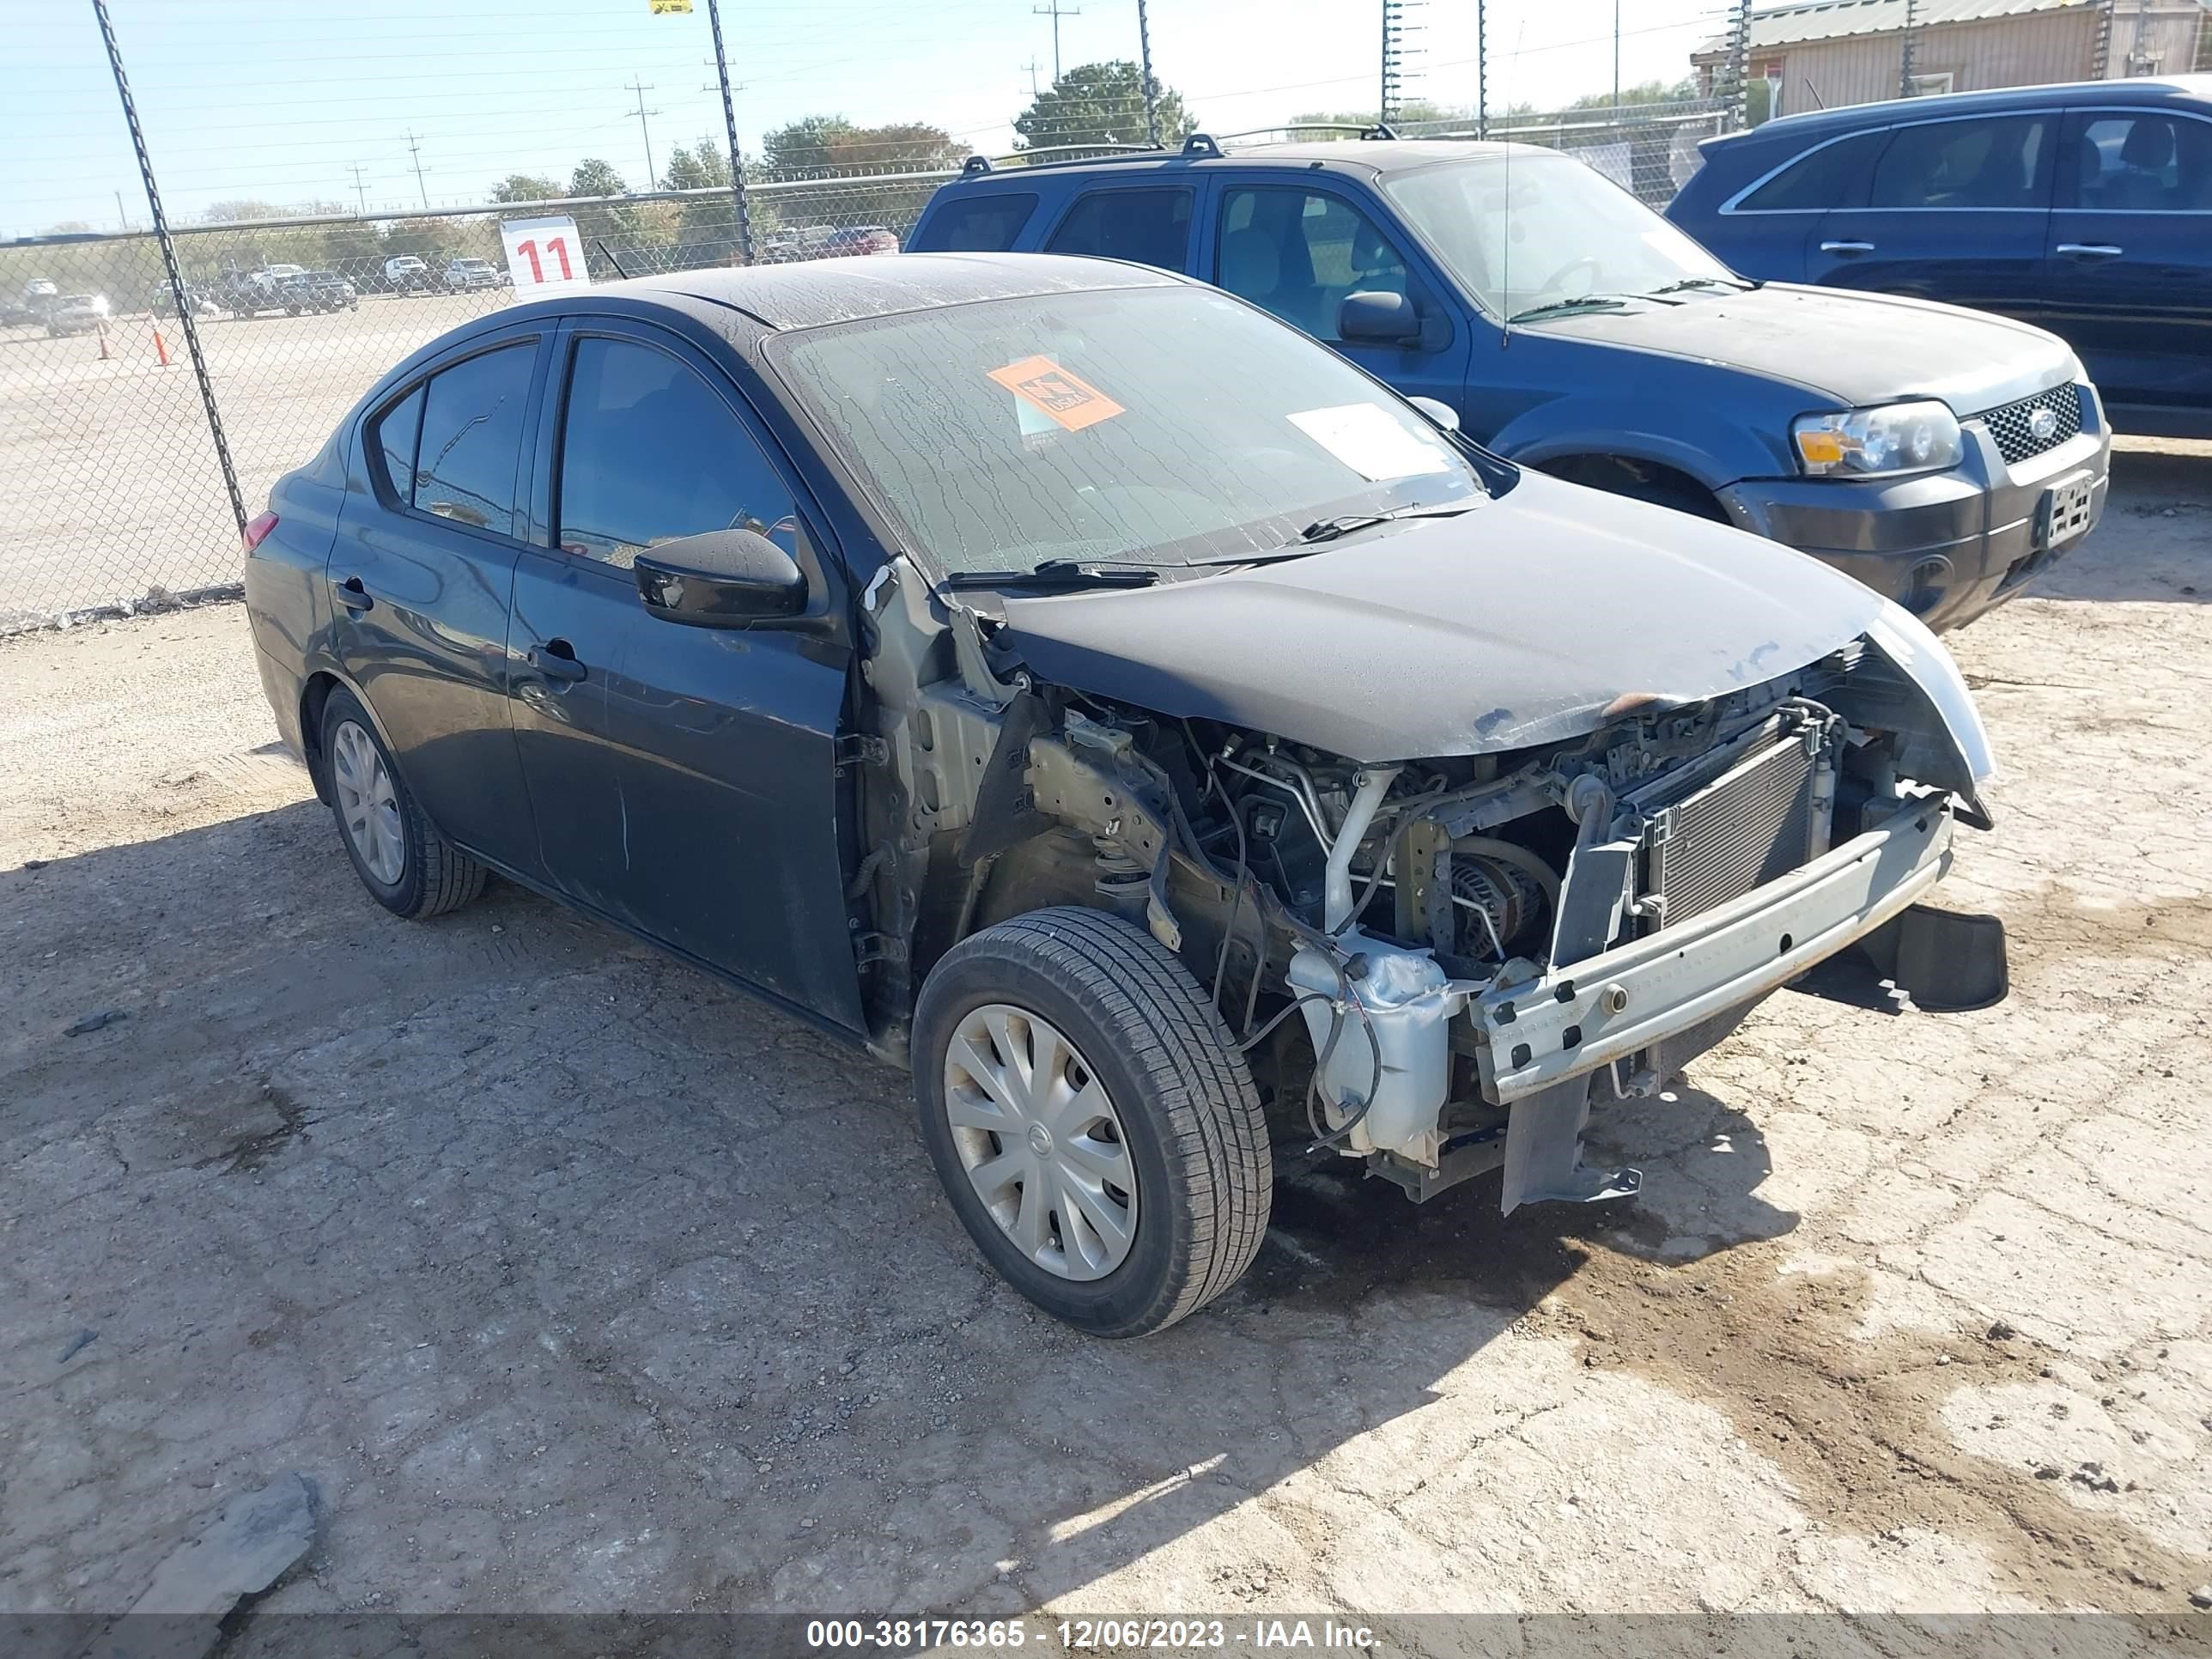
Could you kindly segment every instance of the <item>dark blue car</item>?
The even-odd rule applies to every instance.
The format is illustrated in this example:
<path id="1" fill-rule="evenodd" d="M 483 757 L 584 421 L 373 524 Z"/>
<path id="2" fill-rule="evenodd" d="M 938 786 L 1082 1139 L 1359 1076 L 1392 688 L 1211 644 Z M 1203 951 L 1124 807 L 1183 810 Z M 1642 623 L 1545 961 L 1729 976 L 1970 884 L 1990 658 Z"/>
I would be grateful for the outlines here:
<path id="1" fill-rule="evenodd" d="M 1078 253 L 1151 264 L 1206 280 L 1297 326 L 1503 455 L 1571 479 L 1738 526 L 1823 558 L 1942 628 L 1966 621 L 2021 590 L 2088 532 L 2104 503 L 2108 438 L 2097 396 L 2071 350 L 2049 333 L 1943 305 L 1747 281 L 1607 178 L 1570 155 L 1533 147 L 1453 141 L 1399 141 L 1382 130 L 1355 141 L 1226 146 L 1197 134 L 1181 150 L 997 169 L 979 160 L 934 196 L 909 241 L 914 250 Z"/>
<path id="2" fill-rule="evenodd" d="M 2059 334 L 2080 356 L 2121 429 L 2173 435 L 2212 436 L 2212 75 L 2045 86 L 1897 101 L 1796 115 L 1705 143 L 1703 166 L 1667 209 L 1667 216 L 1747 276 L 1934 298 L 2009 316 Z"/>

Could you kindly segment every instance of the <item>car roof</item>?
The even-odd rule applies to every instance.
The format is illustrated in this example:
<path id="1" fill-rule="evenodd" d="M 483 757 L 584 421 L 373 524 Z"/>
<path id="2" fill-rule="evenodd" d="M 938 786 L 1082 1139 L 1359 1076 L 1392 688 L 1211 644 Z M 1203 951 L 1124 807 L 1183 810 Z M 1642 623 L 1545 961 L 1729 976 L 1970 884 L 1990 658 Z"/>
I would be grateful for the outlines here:
<path id="1" fill-rule="evenodd" d="M 1134 150 L 1112 155 L 1055 160 L 976 169 L 946 183 L 940 192 L 999 186 L 1023 190 L 1050 179 L 1261 167 L 1343 168 L 1382 175 L 1486 155 L 1558 154 L 1547 147 L 1464 137 L 1278 142 L 1243 145 L 1194 135 L 1182 150 Z"/>
<path id="2" fill-rule="evenodd" d="M 646 300 L 686 301 L 738 313 L 764 331 L 783 331 L 988 299 L 1037 296 L 1076 291 L 1185 285 L 1188 279 L 1146 266 L 1059 255 L 989 253 L 902 253 L 852 259 L 702 270 L 637 278 L 593 290 Z"/>
<path id="3" fill-rule="evenodd" d="M 1841 106 L 1781 116 L 1753 128 L 1705 141 L 1700 148 L 1709 152 L 1814 138 L 1908 119 L 1915 122 L 1988 112 L 2054 108 L 2090 102 L 2100 105 L 2133 105 L 2178 101 L 2212 105 L 2212 75 L 2191 75 L 2069 82 L 1974 91 Z"/>

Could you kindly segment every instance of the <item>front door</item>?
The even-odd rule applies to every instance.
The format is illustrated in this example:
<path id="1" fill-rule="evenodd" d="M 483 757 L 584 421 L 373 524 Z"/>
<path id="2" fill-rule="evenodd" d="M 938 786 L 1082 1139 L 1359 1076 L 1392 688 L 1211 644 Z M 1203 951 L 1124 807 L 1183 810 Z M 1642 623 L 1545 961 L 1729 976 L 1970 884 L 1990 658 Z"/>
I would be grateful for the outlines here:
<path id="1" fill-rule="evenodd" d="M 1837 208 L 1825 215 L 1807 257 L 1807 280 L 1838 287 L 1917 295 L 2037 322 L 2047 307 L 2040 280 L 2059 116 L 2052 112 L 1909 123 L 1895 128 L 1875 167 L 1864 204 Z"/>
<path id="2" fill-rule="evenodd" d="M 2212 409 L 2212 122 L 2184 113 L 2148 109 L 2072 111 L 2063 154 L 2075 161 L 2063 173 L 2050 226 L 2046 280 L 2054 301 L 2047 325 L 2069 340 L 2107 402 L 2153 409 L 2161 405 Z"/>
<path id="3" fill-rule="evenodd" d="M 1483 437 L 1481 410 L 1468 403 L 1480 393 L 1468 385 L 1468 334 L 1454 321 L 1437 285 L 1412 264 L 1398 240 L 1382 230 L 1375 217 L 1345 194 L 1306 185 L 1231 183 L 1218 191 L 1218 228 L 1212 249 L 1215 284 L 1252 302 L 1330 346 L 1404 395 L 1431 398 L 1456 410 L 1472 436 Z M 1338 328 L 1339 307 L 1354 292 L 1389 293 L 1407 296 L 1425 321 L 1423 337 L 1403 343 L 1343 341 Z"/>
<path id="4" fill-rule="evenodd" d="M 515 663 L 514 726 L 545 866 L 556 884 L 581 903 L 811 1012 L 855 1030 L 864 1026 L 844 895 L 848 845 L 834 749 L 847 699 L 849 653 L 828 585 L 831 572 L 741 398 L 719 368 L 688 344 L 641 325 L 580 325 L 563 346 L 558 422 L 540 449 L 552 461 L 554 546 L 526 551 L 518 567 L 508 652 Z M 640 602 L 632 567 L 638 554 L 673 538 L 732 526 L 755 529 L 793 553 L 810 576 L 810 616 L 738 630 L 693 628 L 653 617 Z"/>
<path id="5" fill-rule="evenodd" d="M 448 838 L 507 868 L 536 875 L 540 867 L 508 712 L 507 619 L 514 576 L 526 533 L 523 474 L 542 349 L 533 331 L 485 336 L 395 397 L 363 423 L 365 457 L 381 510 L 346 515 L 328 563 L 339 662 L 361 691 L 423 811 Z"/>

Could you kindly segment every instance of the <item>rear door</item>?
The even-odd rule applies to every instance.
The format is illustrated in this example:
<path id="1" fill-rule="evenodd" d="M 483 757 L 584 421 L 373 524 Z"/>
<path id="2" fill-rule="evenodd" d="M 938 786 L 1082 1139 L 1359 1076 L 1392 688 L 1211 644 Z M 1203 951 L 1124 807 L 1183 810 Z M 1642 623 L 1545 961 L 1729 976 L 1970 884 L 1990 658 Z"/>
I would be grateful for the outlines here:
<path id="1" fill-rule="evenodd" d="M 2046 306 L 2042 284 L 2045 240 L 2060 120 L 2057 110 L 1910 123 L 1895 127 L 1873 169 L 1865 204 L 1838 208 L 1826 214 L 1807 258 L 1808 280 L 1840 287 L 1917 295 L 2037 322 Z"/>
<path id="2" fill-rule="evenodd" d="M 1041 246 L 1044 252 L 1128 260 L 1182 274 L 1189 270 L 1197 212 L 1197 191 L 1192 184 L 1127 183 L 1103 185 L 1083 191 L 1073 198 Z"/>
<path id="3" fill-rule="evenodd" d="M 2063 168 L 2051 225 L 2046 281 L 2053 300 L 2047 325 L 2069 341 L 2107 401 L 2134 405 L 2212 407 L 2212 120 L 2163 107 L 2070 111 L 2060 153 L 2073 163 Z"/>
<path id="4" fill-rule="evenodd" d="M 1389 219 L 1341 189 L 1275 174 L 1222 179 L 1218 189 L 1215 230 L 1206 246 L 1207 266 L 1200 273 L 1330 346 L 1407 396 L 1426 396 L 1454 408 L 1478 438 L 1503 422 L 1484 408 L 1482 388 L 1468 386 L 1469 329 L 1443 297 L 1450 290 L 1410 252 L 1411 240 L 1395 233 Z M 1425 319 L 1424 337 L 1401 344 L 1343 341 L 1337 325 L 1341 301 L 1354 291 L 1405 295 Z"/>
<path id="5" fill-rule="evenodd" d="M 580 903 L 815 1013 L 855 1030 L 864 1024 L 843 892 L 849 839 L 835 749 L 848 695 L 849 659 L 837 574 L 791 472 L 723 370 L 690 344 L 642 322 L 580 320 L 563 339 L 538 453 L 550 478 L 550 541 L 521 555 L 508 646 L 517 670 L 513 716 L 544 864 L 555 883 Z M 639 552 L 676 538 L 728 527 L 752 528 L 791 552 L 809 576 L 808 616 L 737 631 L 687 627 L 649 615 L 639 599 L 633 567 Z"/>
<path id="6" fill-rule="evenodd" d="M 522 328 L 477 337 L 383 404 L 362 424 L 365 457 L 381 510 L 346 514 L 327 566 L 339 663 L 361 691 L 420 805 L 444 835 L 489 860 L 527 875 L 538 872 L 538 859 L 508 714 L 507 612 L 527 520 L 521 510 L 538 386 L 548 356 L 539 330 Z"/>

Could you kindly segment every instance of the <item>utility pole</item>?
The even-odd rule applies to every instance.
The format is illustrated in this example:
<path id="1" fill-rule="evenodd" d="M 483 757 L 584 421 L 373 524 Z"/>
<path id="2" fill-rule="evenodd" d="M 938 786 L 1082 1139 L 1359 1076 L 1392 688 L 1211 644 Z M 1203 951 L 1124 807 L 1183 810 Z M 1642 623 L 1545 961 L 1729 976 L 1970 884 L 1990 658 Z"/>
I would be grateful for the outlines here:
<path id="1" fill-rule="evenodd" d="M 121 229 L 127 232 L 130 228 L 128 217 L 123 204 L 122 193 L 118 189 L 113 192 L 118 208 L 119 226 Z"/>
<path id="2" fill-rule="evenodd" d="M 740 261 L 749 266 L 753 256 L 744 167 L 734 118 L 733 100 L 719 14 L 718 0 L 707 0 L 726 133 L 731 183 Z"/>
<path id="3" fill-rule="evenodd" d="M 359 164 L 349 164 L 349 170 L 353 174 L 357 199 L 358 210 L 365 216 L 365 189 L 362 178 L 364 168 Z"/>
<path id="4" fill-rule="evenodd" d="M 414 169 L 417 176 L 422 206 L 424 212 L 428 213 L 427 185 L 424 182 L 422 167 L 419 157 L 419 140 L 410 129 L 408 133 L 408 144 Z"/>
<path id="5" fill-rule="evenodd" d="M 1157 88 L 1152 71 L 1149 35 L 1146 0 L 1137 0 L 1137 12 L 1139 31 L 1141 77 L 1148 141 L 1156 149 L 1161 146 L 1157 106 Z"/>
<path id="6" fill-rule="evenodd" d="M 627 83 L 637 98 L 636 114 L 640 121 L 647 166 L 646 189 L 651 191 L 658 187 L 649 132 L 648 116 L 659 113 L 658 110 L 648 110 L 645 107 L 643 95 L 645 91 L 654 89 L 653 86 L 634 77 L 633 83 Z"/>
<path id="7" fill-rule="evenodd" d="M 1042 65 L 1032 55 L 1031 58 L 1022 65 L 1018 66 L 1028 73 L 1031 84 L 1031 94 L 1033 100 L 1038 94 L 1040 90 L 1037 83 L 1036 74 Z"/>
<path id="8" fill-rule="evenodd" d="M 1058 83 L 1061 76 L 1060 22 L 1063 16 L 1081 15 L 1080 7 L 1063 8 L 1058 0 L 1051 0 L 1048 6 L 1032 6 L 1033 15 L 1046 15 L 1051 17 L 1054 57 L 1053 60 L 1054 83 Z"/>
<path id="9" fill-rule="evenodd" d="M 1620 78 L 1620 0 L 1614 0 L 1613 27 L 1613 106 L 1617 118 L 1620 106 L 1621 82 Z"/>

